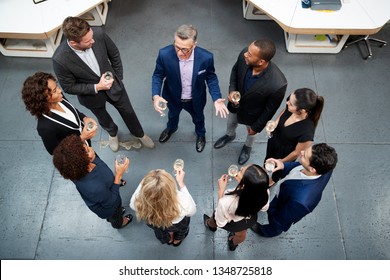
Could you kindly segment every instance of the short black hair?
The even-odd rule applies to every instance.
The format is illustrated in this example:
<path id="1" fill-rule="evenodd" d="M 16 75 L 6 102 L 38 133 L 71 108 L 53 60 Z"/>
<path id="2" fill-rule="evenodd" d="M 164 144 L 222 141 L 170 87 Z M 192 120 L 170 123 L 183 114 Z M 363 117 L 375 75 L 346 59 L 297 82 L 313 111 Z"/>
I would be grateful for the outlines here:
<path id="1" fill-rule="evenodd" d="M 265 38 L 263 39 L 257 40 L 252 43 L 260 50 L 260 58 L 268 62 L 273 58 L 276 52 L 276 47 L 273 41 L 269 39 Z"/>
<path id="2" fill-rule="evenodd" d="M 310 166 L 316 169 L 316 173 L 320 175 L 327 173 L 335 168 L 336 164 L 337 164 L 338 158 L 337 154 L 334 148 L 327 145 L 328 144 L 322 143 L 317 143 L 319 144 L 314 144 L 312 147 L 312 154 L 310 158 Z"/>

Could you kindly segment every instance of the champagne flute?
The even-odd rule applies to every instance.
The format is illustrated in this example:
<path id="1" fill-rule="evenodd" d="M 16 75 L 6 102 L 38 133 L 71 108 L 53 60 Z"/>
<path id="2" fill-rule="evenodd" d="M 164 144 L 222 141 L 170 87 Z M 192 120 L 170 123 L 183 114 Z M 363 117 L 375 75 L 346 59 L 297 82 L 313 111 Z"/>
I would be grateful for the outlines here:
<path id="1" fill-rule="evenodd" d="M 232 181 L 232 178 L 237 176 L 239 172 L 239 167 L 237 165 L 233 164 L 229 166 L 228 171 L 229 178 L 229 182 Z"/>
<path id="2" fill-rule="evenodd" d="M 116 160 L 119 166 L 120 164 L 120 166 L 124 165 L 126 160 L 127 156 L 126 156 L 122 154 L 118 154 L 117 156 L 116 154 Z M 126 169 L 125 173 L 129 172 L 128 171 L 128 169 Z"/>
<path id="3" fill-rule="evenodd" d="M 184 169 L 184 160 L 180 159 L 176 159 L 174 162 L 173 166 L 174 172 L 173 171 L 174 175 L 176 175 L 176 172 Z"/>
<path id="4" fill-rule="evenodd" d="M 276 122 L 272 120 L 268 121 L 265 128 L 266 130 L 266 134 L 267 138 L 272 138 L 272 132 L 275 130 L 276 126 Z"/>
<path id="5" fill-rule="evenodd" d="M 241 97 L 241 95 L 239 91 L 233 91 L 231 94 L 231 98 L 233 102 L 238 102 L 240 101 Z M 238 106 L 239 108 L 239 104 L 235 104 L 233 103 L 233 107 L 237 108 Z"/>
<path id="6" fill-rule="evenodd" d="M 158 108 L 159 106 L 161 110 L 165 111 L 167 108 L 167 103 L 161 100 L 159 100 L 158 104 Z M 159 114 L 161 115 L 159 116 L 164 117 L 166 115 L 165 112 L 163 112 Z"/>
<path id="7" fill-rule="evenodd" d="M 271 176 L 276 165 L 274 161 L 270 160 L 268 161 L 266 161 L 265 164 L 265 168 L 269 177 L 271 177 Z"/>
<path id="8" fill-rule="evenodd" d="M 112 72 L 108 71 L 107 70 L 104 74 L 104 78 L 108 81 L 112 79 L 113 79 L 113 75 Z"/>

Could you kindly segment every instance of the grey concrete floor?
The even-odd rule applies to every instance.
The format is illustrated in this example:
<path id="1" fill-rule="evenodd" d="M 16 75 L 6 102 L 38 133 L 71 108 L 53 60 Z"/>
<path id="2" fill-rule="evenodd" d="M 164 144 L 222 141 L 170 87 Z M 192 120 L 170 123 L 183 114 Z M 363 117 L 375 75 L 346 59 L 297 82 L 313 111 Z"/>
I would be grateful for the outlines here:
<path id="1" fill-rule="evenodd" d="M 241 0 L 180 0 L 154 1 L 114 0 L 109 5 L 109 11 L 105 29 L 120 49 L 125 70 L 124 82 L 133 105 L 145 130 L 156 142 L 156 149 L 122 150 L 131 160 L 131 168 L 124 178 L 129 182 L 121 192 L 123 204 L 130 213 L 128 202 L 138 183 L 148 170 L 158 168 L 171 169 L 175 158 L 184 158 L 186 167 L 186 183 L 197 204 L 198 210 L 191 222 L 190 234 L 179 248 L 161 245 L 147 226 L 134 220 L 130 226 L 117 231 L 88 210 L 72 183 L 63 179 L 55 170 L 36 130 L 36 121 L 24 108 L 20 91 L 26 77 L 38 71 L 53 72 L 51 59 L 0 57 L 0 225 L 0 259 L 59 259 L 63 260 L 86 259 L 157 259 L 214 260 L 232 259 L 305 260 L 388 260 L 390 256 L 390 199 L 389 150 L 390 47 L 378 48 L 373 46 L 373 57 L 369 60 L 362 60 L 363 45 L 355 45 L 336 54 L 291 54 L 286 52 L 282 30 L 274 21 L 248 21 L 243 18 Z M 226 244 L 227 232 L 219 230 L 214 234 L 206 230 L 202 223 L 202 213 L 211 213 L 216 199 L 216 181 L 226 170 L 229 164 L 236 162 L 245 137 L 245 128 L 239 127 L 237 140 L 221 150 L 214 150 L 213 143 L 225 133 L 226 120 L 215 117 L 210 98 L 206 110 L 207 145 L 202 153 L 196 153 L 194 127 L 188 114 L 182 113 L 179 129 L 166 144 L 158 144 L 158 138 L 167 121 L 154 111 L 151 100 L 151 78 L 158 49 L 172 42 L 175 29 L 183 23 L 193 23 L 199 30 L 198 44 L 214 52 L 216 69 L 223 94 L 227 93 L 230 71 L 241 49 L 257 38 L 268 37 L 276 42 L 277 52 L 273 60 L 285 74 L 288 80 L 288 94 L 298 87 L 310 87 L 325 98 L 325 108 L 316 133 L 316 142 L 326 142 L 335 147 L 339 155 L 339 163 L 319 205 L 314 212 L 295 225 L 286 233 L 272 239 L 264 239 L 249 232 L 246 241 L 234 252 L 229 251 Z M 93 144 L 100 157 L 112 167 L 115 155 L 107 148 L 99 148 L 99 141 L 107 141 L 107 133 L 100 131 Z M 263 132 L 258 135 L 250 162 L 262 162 L 265 155 L 266 139 Z M 118 113 L 109 107 L 120 128 L 120 139 L 131 138 Z M 390 24 L 373 36 L 390 42 Z M 93 117 L 89 110 L 80 105 L 75 97 L 66 95 L 79 110 Z M 266 221 L 263 213 L 259 220 Z"/>

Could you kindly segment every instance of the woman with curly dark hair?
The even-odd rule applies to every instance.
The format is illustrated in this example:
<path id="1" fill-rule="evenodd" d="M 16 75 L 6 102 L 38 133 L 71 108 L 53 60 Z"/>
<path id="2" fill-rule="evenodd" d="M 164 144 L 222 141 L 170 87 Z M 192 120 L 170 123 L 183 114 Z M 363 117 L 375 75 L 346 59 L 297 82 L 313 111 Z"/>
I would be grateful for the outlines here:
<path id="1" fill-rule="evenodd" d="M 244 242 L 246 238 L 247 229 L 256 224 L 257 218 L 257 212 L 262 211 L 267 211 L 269 204 L 269 178 L 265 170 L 257 164 L 250 164 L 252 165 L 243 166 L 239 172 L 234 178 L 238 183 L 237 188 L 226 190 L 228 179 L 228 174 L 222 175 L 218 181 L 218 200 L 216 208 L 211 218 L 205 214 L 203 217 L 205 227 L 214 232 L 216 231 L 218 227 L 229 231 L 228 242 L 228 246 L 231 251 L 234 251 L 240 243 Z"/>
<path id="2" fill-rule="evenodd" d="M 77 135 L 73 134 L 66 137 L 60 142 L 54 150 L 53 157 L 53 163 L 63 177 L 72 180 L 85 203 L 89 208 L 93 212 L 101 218 L 106 219 L 115 228 L 121 228 L 129 224 L 132 220 L 132 215 L 129 214 L 123 217 L 124 211 L 119 191 L 119 189 L 123 184 L 122 176 L 127 169 L 130 162 L 127 157 L 124 164 L 119 164 L 115 160 L 115 176 L 111 170 L 95 153 L 92 147 L 88 147 Z"/>
<path id="3" fill-rule="evenodd" d="M 90 147 L 90 139 L 96 135 L 97 123 L 91 118 L 86 117 L 83 113 L 79 112 L 76 108 L 63 97 L 61 89 L 57 86 L 55 77 L 51 74 L 42 72 L 38 72 L 24 80 L 22 92 L 22 98 L 27 109 L 31 114 L 37 118 L 37 130 L 43 141 L 45 148 L 52 155 L 54 149 L 62 139 L 71 134 L 77 134 L 83 141 L 87 141 Z M 91 123 L 92 130 L 87 128 L 86 123 Z"/>

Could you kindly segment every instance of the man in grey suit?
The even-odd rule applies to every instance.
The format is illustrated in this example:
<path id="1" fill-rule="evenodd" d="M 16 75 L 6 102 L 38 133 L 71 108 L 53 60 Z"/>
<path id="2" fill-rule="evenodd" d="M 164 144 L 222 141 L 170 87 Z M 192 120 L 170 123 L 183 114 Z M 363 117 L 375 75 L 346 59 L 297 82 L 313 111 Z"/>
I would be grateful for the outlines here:
<path id="1" fill-rule="evenodd" d="M 278 67 L 271 61 L 276 51 L 275 43 L 268 39 L 263 39 L 252 42 L 248 47 L 241 51 L 236 62 L 231 71 L 228 100 L 229 100 L 228 107 L 230 113 L 228 117 L 226 134 L 215 142 L 214 148 L 218 149 L 223 147 L 234 139 L 236 135 L 236 130 L 238 123 L 246 125 L 247 129 L 247 137 L 238 159 L 238 164 L 243 165 L 249 160 L 252 147 L 257 133 L 261 132 L 268 120 L 271 120 L 284 98 L 287 86 L 287 81 L 284 75 Z M 242 95 L 239 101 L 234 101 L 233 95 L 236 90 Z"/>
<path id="2" fill-rule="evenodd" d="M 118 128 L 106 109 L 106 102 L 112 104 L 118 111 L 123 119 L 131 134 L 138 138 L 145 147 L 154 148 L 154 143 L 144 132 L 142 127 L 132 106 L 122 81 L 123 77 L 123 67 L 119 51 L 115 44 L 100 27 L 95 27 L 91 28 L 87 21 L 77 17 L 69 17 L 64 20 L 62 27 L 64 36 L 67 39 L 62 42 L 55 52 L 52 59 L 53 63 L 53 67 L 59 82 L 64 92 L 78 96 L 79 102 L 93 112 L 97 118 L 102 128 L 108 132 L 109 136 L 109 146 L 114 151 L 119 150 L 118 136 L 117 138 Z"/>

